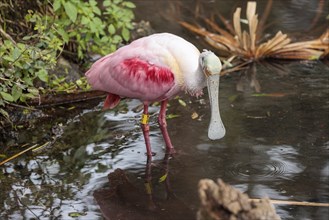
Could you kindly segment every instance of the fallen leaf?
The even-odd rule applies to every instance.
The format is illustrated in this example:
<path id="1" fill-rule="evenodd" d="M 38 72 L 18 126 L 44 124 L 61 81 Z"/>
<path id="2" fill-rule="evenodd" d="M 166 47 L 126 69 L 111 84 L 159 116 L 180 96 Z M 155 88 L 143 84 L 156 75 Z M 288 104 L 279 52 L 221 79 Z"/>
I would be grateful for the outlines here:
<path id="1" fill-rule="evenodd" d="M 254 93 L 256 94 L 252 94 L 252 96 L 257 97 L 283 97 L 287 95 L 286 93 Z"/>
<path id="2" fill-rule="evenodd" d="M 84 212 L 70 212 L 68 215 L 73 218 L 76 218 L 81 216 L 85 216 L 88 214 Z"/>
<path id="3" fill-rule="evenodd" d="M 159 178 L 159 183 L 160 183 L 166 180 L 168 175 L 168 173 L 165 173 L 164 175 Z"/>
<path id="4" fill-rule="evenodd" d="M 174 114 L 170 114 L 166 116 L 166 119 L 170 120 L 171 119 L 175 118 L 180 117 L 180 115 Z"/>
<path id="5" fill-rule="evenodd" d="M 193 112 L 191 116 L 191 117 L 193 120 L 198 118 L 199 116 L 197 112 Z"/>
<path id="6" fill-rule="evenodd" d="M 183 106 L 184 107 L 188 106 L 187 105 L 186 102 L 181 99 L 178 99 L 179 104 Z"/>

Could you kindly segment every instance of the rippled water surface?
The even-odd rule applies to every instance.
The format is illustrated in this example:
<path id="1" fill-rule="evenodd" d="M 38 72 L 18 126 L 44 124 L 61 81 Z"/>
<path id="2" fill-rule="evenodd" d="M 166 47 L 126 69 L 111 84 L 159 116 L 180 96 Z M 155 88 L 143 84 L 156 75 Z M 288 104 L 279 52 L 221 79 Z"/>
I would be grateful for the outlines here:
<path id="1" fill-rule="evenodd" d="M 17 138 L 18 142 L 40 142 L 52 128 L 63 130 L 51 147 L 25 155 L 2 166 L 0 198 L 2 202 L 0 209 L 0 219 L 103 219 L 115 212 L 120 213 L 122 218 L 139 219 L 193 219 L 198 209 L 199 203 L 197 191 L 198 181 L 203 178 L 215 179 L 220 178 L 254 198 L 267 197 L 272 199 L 329 203 L 329 98 L 329 70 L 328 63 L 315 61 L 276 63 L 280 68 L 272 68 L 269 64 L 257 63 L 249 70 L 222 77 L 220 87 L 220 110 L 227 132 L 223 139 L 211 142 L 207 137 L 208 118 L 210 110 L 207 95 L 198 99 L 184 95 L 180 98 L 186 102 L 186 106 L 181 105 L 177 99 L 171 101 L 167 114 L 179 116 L 168 120 L 168 129 L 173 143 L 178 152 L 174 157 L 165 158 L 164 145 L 161 133 L 156 122 L 159 107 L 155 106 L 151 107 L 151 141 L 152 149 L 156 154 L 151 165 L 147 166 L 144 141 L 139 124 L 141 114 L 139 101 L 127 100 L 114 110 L 101 111 L 101 103 L 91 104 L 74 117 L 65 118 L 62 127 L 50 120 L 22 132 Z M 308 26 L 317 10 L 317 1 L 278 1 L 273 7 L 274 30 L 279 27 L 287 31 L 297 32 Z M 169 31 L 186 37 L 204 47 L 202 43 L 168 19 L 172 12 L 172 6 L 163 1 L 137 1 L 137 18 L 150 20 L 156 31 Z M 276 209 L 282 219 L 328 219 L 329 207 L 275 205 Z M 119 167 L 129 180 L 121 197 L 130 198 L 131 203 L 120 202 L 118 198 L 111 197 L 111 190 L 108 175 Z M 216 4 L 222 6 L 223 13 L 229 13 L 236 4 L 229 1 L 205 1 L 210 8 Z M 150 2 L 158 9 L 162 8 L 157 17 L 150 8 Z M 188 4 L 193 8 L 194 1 L 176 1 Z M 260 92 L 255 93 L 255 85 L 259 85 Z M 195 120 L 191 118 L 196 112 L 198 116 Z"/>

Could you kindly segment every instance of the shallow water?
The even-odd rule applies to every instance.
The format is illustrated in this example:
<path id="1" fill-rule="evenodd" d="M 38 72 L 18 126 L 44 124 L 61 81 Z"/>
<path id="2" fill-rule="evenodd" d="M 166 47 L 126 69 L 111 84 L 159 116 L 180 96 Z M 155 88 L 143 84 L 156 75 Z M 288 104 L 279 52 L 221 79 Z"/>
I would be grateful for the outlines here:
<path id="1" fill-rule="evenodd" d="M 223 139 L 216 141 L 207 140 L 209 105 L 206 93 L 200 100 L 183 94 L 181 98 L 188 104 L 185 108 L 176 100 L 172 100 L 167 113 L 180 116 L 168 121 L 168 129 L 173 143 L 178 152 L 174 157 L 165 160 L 164 143 L 156 122 L 158 107 L 151 107 L 151 140 L 152 150 L 156 153 L 151 167 L 146 167 L 145 146 L 139 123 L 141 113 L 138 109 L 140 102 L 133 100 L 124 101 L 113 111 L 101 111 L 101 104 L 84 109 L 80 114 L 63 120 L 63 126 L 55 126 L 55 120 L 50 120 L 21 132 L 16 141 L 20 143 L 42 141 L 51 127 L 62 130 L 51 147 L 21 157 L 2 166 L 0 199 L 4 202 L 0 209 L 0 218 L 5 219 L 102 219 L 116 211 L 133 219 L 184 219 L 193 219 L 199 205 L 197 190 L 198 181 L 203 178 L 215 179 L 220 178 L 254 198 L 267 197 L 273 199 L 329 203 L 329 114 L 329 67 L 322 62 L 312 61 L 279 63 L 280 70 L 270 68 L 268 64 L 258 63 L 245 73 L 238 73 L 222 77 L 220 87 L 220 110 L 227 132 Z M 129 178 L 130 184 L 126 196 L 132 196 L 135 203 L 128 204 L 109 199 L 109 181 L 107 175 L 119 167 Z M 329 208 L 276 205 L 276 210 L 282 219 L 328 219 Z M 168 20 L 153 19 L 155 15 L 148 10 L 149 1 L 135 1 L 144 8 L 144 12 L 138 11 L 138 17 L 151 20 L 156 31 L 168 31 L 183 35 L 202 46 L 201 41 Z M 278 17 L 295 15 L 307 27 L 306 19 L 310 21 L 318 4 L 311 4 L 303 15 L 303 19 L 298 17 L 299 12 L 296 1 L 278 1 L 273 12 Z M 208 5 L 226 3 L 222 9 L 224 13 L 229 13 L 235 4 L 230 1 L 206 1 Z M 162 0 L 153 8 L 162 8 L 161 13 L 172 13 L 171 7 L 166 8 Z M 282 22 L 282 27 L 287 30 L 291 26 L 295 27 L 295 31 L 302 29 L 301 25 L 292 25 L 292 21 Z M 260 92 L 256 93 L 253 85 L 259 85 Z M 197 120 L 190 117 L 195 111 L 198 115 Z M 152 186 L 152 196 L 145 193 Z M 281 25 L 280 19 L 275 27 Z"/>

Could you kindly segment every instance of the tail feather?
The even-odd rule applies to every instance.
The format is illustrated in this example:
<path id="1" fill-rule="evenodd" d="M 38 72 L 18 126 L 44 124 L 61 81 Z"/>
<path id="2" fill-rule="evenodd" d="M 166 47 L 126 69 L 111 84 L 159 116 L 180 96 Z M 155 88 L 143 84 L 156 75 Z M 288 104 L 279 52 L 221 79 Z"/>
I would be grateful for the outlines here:
<path id="1" fill-rule="evenodd" d="M 113 54 L 109 54 L 105 56 L 96 61 L 85 74 L 85 75 L 87 78 L 88 82 L 92 87 L 93 89 L 100 90 L 104 90 L 100 79 L 100 73 L 101 75 L 104 69 L 104 61 L 105 61 Z"/>
<path id="2" fill-rule="evenodd" d="M 104 103 L 103 110 L 110 109 L 112 109 L 116 107 L 119 103 L 121 99 L 120 96 L 119 96 L 115 94 L 108 93 L 108 94 L 106 98 Z"/>

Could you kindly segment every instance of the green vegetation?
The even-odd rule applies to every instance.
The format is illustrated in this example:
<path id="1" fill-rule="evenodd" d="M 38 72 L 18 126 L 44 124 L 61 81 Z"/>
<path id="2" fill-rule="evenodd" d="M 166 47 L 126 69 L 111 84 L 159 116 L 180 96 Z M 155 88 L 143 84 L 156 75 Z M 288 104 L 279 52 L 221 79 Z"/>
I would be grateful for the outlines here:
<path id="1" fill-rule="evenodd" d="M 62 56 L 76 62 L 82 62 L 90 53 L 105 55 L 115 50 L 119 44 L 130 39 L 130 32 L 132 25 L 134 4 L 124 0 L 104 0 L 100 6 L 96 0 L 43 0 L 30 2 L 5 0 L 0 5 L 0 115 L 8 117 L 8 113 L 4 110 L 6 105 L 15 102 L 24 102 L 50 90 L 71 91 L 77 89 L 85 89 L 87 85 L 84 77 L 72 83 L 65 82 L 65 77 L 61 77 L 51 74 L 51 70 L 56 66 L 58 58 Z"/>

